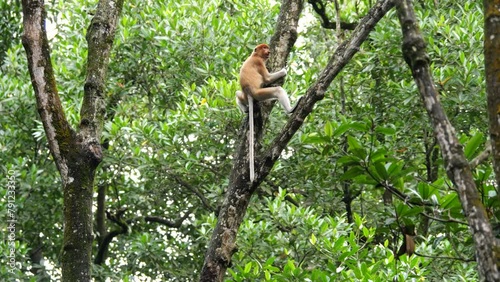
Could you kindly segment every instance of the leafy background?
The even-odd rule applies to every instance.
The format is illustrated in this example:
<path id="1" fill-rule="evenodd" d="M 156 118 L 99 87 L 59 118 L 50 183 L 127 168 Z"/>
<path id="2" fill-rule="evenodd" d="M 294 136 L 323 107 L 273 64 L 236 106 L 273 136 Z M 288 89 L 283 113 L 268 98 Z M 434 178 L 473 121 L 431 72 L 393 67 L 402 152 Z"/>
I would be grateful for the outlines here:
<path id="1" fill-rule="evenodd" d="M 396 278 L 402 281 L 473 281 L 477 279 L 472 242 L 458 198 L 442 168 L 442 160 L 411 75 L 401 56 L 401 34 L 395 11 L 391 11 L 379 24 L 359 52 L 332 85 L 323 100 L 310 115 L 252 201 L 238 235 L 238 249 L 226 279 L 233 281 L 390 281 Z M 105 158 L 98 171 L 95 186 L 107 189 L 106 209 L 112 213 L 125 209 L 124 218 L 130 221 L 130 231 L 113 239 L 105 264 L 93 267 L 96 280 L 121 281 L 191 281 L 197 278 L 227 182 L 242 116 L 234 102 L 239 66 L 257 43 L 269 42 L 280 6 L 272 1 L 126 1 L 116 37 L 107 86 L 108 107 L 103 142 L 106 147 Z M 8 170 L 14 170 L 16 179 L 17 261 L 22 262 L 22 270 L 13 276 L 4 265 L 0 266 L 0 279 L 18 278 L 23 281 L 58 280 L 60 247 L 62 242 L 62 196 L 60 179 L 51 158 L 37 111 L 21 41 L 20 2 L 5 0 L 0 11 L 0 72 L 0 157 L 2 161 L 1 187 L 6 187 Z M 464 145 L 467 158 L 471 160 L 483 150 L 487 134 L 487 120 L 482 49 L 483 19 L 481 3 L 445 1 L 416 1 L 417 14 L 425 38 L 441 100 Z M 78 123 L 87 55 L 85 35 L 97 1 L 53 1 L 47 5 L 52 55 L 59 91 L 67 116 L 74 126 Z M 284 86 L 295 101 L 319 73 L 340 40 L 335 31 L 321 28 L 319 19 L 306 2 L 298 41 L 289 60 L 289 73 Z M 475 180 L 494 227 L 498 231 L 498 201 L 490 163 L 483 163 L 474 170 Z M 355 23 L 366 13 L 372 1 L 341 1 L 341 20 Z M 394 257 L 403 239 L 401 226 L 415 226 L 418 255 Z M 178 229 L 145 221 L 143 216 L 158 216 L 174 221 L 188 213 Z M 277 108 L 266 131 L 266 143 L 284 122 L 285 115 Z M 383 202 L 385 187 L 397 189 L 408 198 Z M 0 189 L 0 218 L 7 218 L 6 189 Z M 30 262 L 35 254 L 43 254 L 43 267 Z M 7 253 L 7 242 L 0 242 L 1 253 Z M 31 271 L 39 267 L 46 269 L 34 276 Z M 333 6 L 328 6 L 330 17 L 334 18 Z M 109 230 L 119 228 L 109 220 Z"/>

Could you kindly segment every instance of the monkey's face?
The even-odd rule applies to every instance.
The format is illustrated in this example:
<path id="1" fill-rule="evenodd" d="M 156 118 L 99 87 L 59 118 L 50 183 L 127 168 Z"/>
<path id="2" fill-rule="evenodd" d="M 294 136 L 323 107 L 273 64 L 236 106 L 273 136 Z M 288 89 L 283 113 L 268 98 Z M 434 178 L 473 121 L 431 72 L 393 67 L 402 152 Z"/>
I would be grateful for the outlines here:
<path id="1" fill-rule="evenodd" d="M 266 59 L 268 59 L 270 55 L 270 51 L 268 47 L 264 47 L 262 50 L 262 57 Z"/>
<path id="2" fill-rule="evenodd" d="M 269 58 L 270 54 L 270 50 L 268 45 L 266 44 L 262 44 L 258 46 L 257 46 L 255 50 L 258 56 L 266 60 Z"/>

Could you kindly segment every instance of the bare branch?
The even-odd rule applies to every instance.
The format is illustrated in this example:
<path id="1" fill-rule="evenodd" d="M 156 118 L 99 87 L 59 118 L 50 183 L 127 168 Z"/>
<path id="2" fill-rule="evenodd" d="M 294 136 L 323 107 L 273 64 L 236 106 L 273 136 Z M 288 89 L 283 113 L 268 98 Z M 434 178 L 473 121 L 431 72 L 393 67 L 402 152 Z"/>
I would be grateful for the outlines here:
<path id="1" fill-rule="evenodd" d="M 331 22 L 326 12 L 326 8 L 324 3 L 322 1 L 318 0 L 309 0 L 308 3 L 310 3 L 312 6 L 314 10 L 320 17 L 322 21 L 322 26 L 327 29 L 337 29 L 339 28 L 345 30 L 353 30 L 357 27 L 357 23 L 349 23 L 340 21 L 337 16 L 337 21 L 335 22 Z M 340 22 L 340 26 L 336 24 Z"/>
<path id="2" fill-rule="evenodd" d="M 100 143 L 100 138 L 102 130 L 106 108 L 104 91 L 108 64 L 111 51 L 114 40 L 117 22 L 122 10 L 123 0 L 100 0 L 96 12 L 92 20 L 88 30 L 86 38 L 88 43 L 87 75 L 84 87 L 84 96 L 80 114 L 81 118 L 79 126 L 81 138 L 83 145 L 89 156 L 99 162 L 102 158 L 102 153 Z"/>
<path id="3" fill-rule="evenodd" d="M 152 216 L 148 216 L 144 217 L 145 221 L 149 222 L 153 222 L 162 224 L 172 228 L 179 228 L 182 224 L 186 218 L 188 218 L 191 213 L 192 212 L 186 212 L 183 216 L 174 221 L 169 220 L 162 217 Z"/>
<path id="4" fill-rule="evenodd" d="M 458 223 L 464 225 L 468 225 L 467 222 L 462 221 L 449 217 L 451 218 L 446 219 L 438 218 L 430 215 L 426 213 L 422 212 L 423 213 L 419 213 L 423 216 L 433 220 L 445 223 Z"/>
<path id="5" fill-rule="evenodd" d="M 195 187 L 184 180 L 178 175 L 174 173 L 169 169 L 167 169 L 167 174 L 171 177 L 180 185 L 188 190 L 194 194 L 199 198 L 206 209 L 212 212 L 216 210 L 212 207 L 212 206 L 209 201 L 198 188 Z"/>
<path id="6" fill-rule="evenodd" d="M 486 147 L 484 151 L 482 152 L 472 160 L 471 160 L 469 164 L 472 170 L 473 169 L 474 169 L 479 165 L 485 161 L 491 156 L 492 150 L 491 142 L 488 141 L 486 144 Z"/>
<path id="7" fill-rule="evenodd" d="M 114 238 L 121 234 L 125 234 L 128 232 L 129 228 L 128 224 L 121 218 L 126 210 L 127 209 L 122 209 L 118 211 L 117 210 L 116 214 L 112 214 L 108 211 L 106 211 L 106 215 L 109 220 L 117 224 L 118 228 L 113 230 L 109 232 L 104 235 L 99 246 L 98 251 L 94 260 L 94 264 L 101 265 L 106 258 L 109 247 L 109 245 Z"/>
<path id="8" fill-rule="evenodd" d="M 101 244 L 99 246 L 98 252 L 94 261 L 94 263 L 99 265 L 103 263 L 106 257 L 107 251 L 108 253 L 109 245 L 114 238 L 122 234 L 127 234 L 130 230 L 130 223 L 143 219 L 147 222 L 151 222 L 158 223 L 165 225 L 172 228 L 179 228 L 182 224 L 186 218 L 188 218 L 192 211 L 187 211 L 184 215 L 174 221 L 169 220 L 165 218 L 156 216 L 151 216 L 139 217 L 129 220 L 125 221 L 122 217 L 126 209 L 120 209 L 115 214 L 111 214 L 108 210 L 106 213 L 109 220 L 117 224 L 120 228 L 115 229 L 108 233 L 104 237 Z"/>
<path id="9" fill-rule="evenodd" d="M 22 36 L 22 40 L 27 56 L 32 85 L 34 89 L 37 102 L 37 107 L 42 121 L 49 145 L 50 150 L 62 178 L 63 183 L 66 183 L 68 179 L 67 154 L 74 143 L 74 133 L 65 116 L 58 93 L 54 74 L 50 56 L 50 50 L 45 27 L 45 12 L 43 0 L 22 0 L 23 12 L 23 24 L 24 32 Z"/>

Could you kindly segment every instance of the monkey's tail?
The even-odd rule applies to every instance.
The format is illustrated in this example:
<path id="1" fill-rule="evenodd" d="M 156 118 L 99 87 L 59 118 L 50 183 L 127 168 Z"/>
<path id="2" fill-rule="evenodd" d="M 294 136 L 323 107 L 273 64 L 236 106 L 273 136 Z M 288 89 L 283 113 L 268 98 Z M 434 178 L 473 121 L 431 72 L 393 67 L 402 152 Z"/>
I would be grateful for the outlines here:
<path id="1" fill-rule="evenodd" d="M 253 103 L 253 99 L 251 95 L 247 95 L 248 100 L 249 112 L 249 134 L 248 138 L 249 144 L 249 165 L 250 177 L 250 181 L 253 182 L 255 178 L 254 165 L 254 130 Z"/>

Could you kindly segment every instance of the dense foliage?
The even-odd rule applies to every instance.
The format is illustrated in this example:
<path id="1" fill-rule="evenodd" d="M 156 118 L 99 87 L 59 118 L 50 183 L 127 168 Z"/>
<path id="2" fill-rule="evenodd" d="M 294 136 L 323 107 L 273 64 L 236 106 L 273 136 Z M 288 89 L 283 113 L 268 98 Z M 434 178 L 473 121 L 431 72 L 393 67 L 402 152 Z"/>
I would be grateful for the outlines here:
<path id="1" fill-rule="evenodd" d="M 390 281 L 394 280 L 471 281 L 477 279 L 472 242 L 457 195 L 443 170 L 440 153 L 412 78 L 400 52 L 401 34 L 395 11 L 391 11 L 380 23 L 354 59 L 334 82 L 326 97 L 308 118 L 252 201 L 238 236 L 238 247 L 227 281 Z M 98 171 L 95 186 L 106 190 L 106 209 L 110 216 L 120 214 L 120 219 L 106 221 L 108 231 L 120 229 L 119 220 L 125 221 L 129 230 L 113 238 L 105 262 L 94 267 L 95 280 L 193 281 L 197 278 L 227 182 L 240 124 L 243 118 L 234 101 L 239 65 L 257 43 L 269 42 L 280 6 L 273 1 L 127 1 L 116 37 L 107 86 L 108 103 L 104 136 L 105 158 Z M 9 171 L 15 171 L 16 191 L 16 261 L 21 262 L 23 269 L 14 275 L 23 280 L 58 279 L 60 246 L 62 242 L 62 191 L 58 173 L 51 159 L 39 118 L 19 36 L 12 43 L 2 41 L 0 59 L 0 154 L 2 161 L 1 187 L 7 186 Z M 482 6 L 476 2 L 438 1 L 417 1 L 418 18 L 427 41 L 435 80 L 438 84 L 441 99 L 465 149 L 466 156 L 470 161 L 483 150 L 487 134 L 487 119 L 482 54 Z M 84 29 L 89 25 L 95 3 L 54 1 L 48 8 L 50 41 L 58 86 L 67 116 L 73 124 L 78 123 L 87 53 Z M 350 31 L 340 35 L 334 30 L 323 29 L 313 10 L 306 4 L 298 40 L 289 62 L 289 73 L 284 86 L 295 101 L 318 74 L 337 45 Z M 498 197 L 494 185 L 491 164 L 485 161 L 474 169 L 474 177 L 493 224 L 497 226 Z M 371 1 L 341 1 L 341 18 L 354 23 L 367 12 Z M 403 240 L 403 229 L 415 229 L 416 255 L 395 256 Z M 19 17 L 0 18 L 2 38 L 19 34 Z M 284 120 L 283 112 L 274 110 L 264 143 L 268 142 Z M 8 207 L 7 191 L 1 189 L 0 218 L 7 218 Z M 14 277 L 3 264 L 0 269 L 1 280 Z M 179 225 L 150 221 L 148 217 L 159 217 Z M 0 250 L 7 254 L 7 241 L 1 241 Z M 333 4 L 327 12 L 334 18 Z M 392 195 L 384 191 L 398 191 Z"/>

